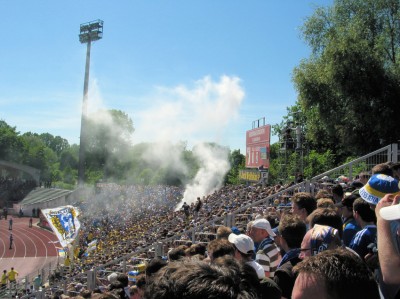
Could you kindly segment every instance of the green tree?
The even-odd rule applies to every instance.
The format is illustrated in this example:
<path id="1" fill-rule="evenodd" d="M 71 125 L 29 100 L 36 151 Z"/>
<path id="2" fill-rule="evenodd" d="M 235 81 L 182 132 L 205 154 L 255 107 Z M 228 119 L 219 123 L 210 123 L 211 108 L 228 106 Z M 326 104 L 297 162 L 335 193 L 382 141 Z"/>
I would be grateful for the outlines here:
<path id="1" fill-rule="evenodd" d="M 241 155 L 239 148 L 238 150 L 234 150 L 230 152 L 229 156 L 229 160 L 231 167 L 229 171 L 226 176 L 226 183 L 231 184 L 239 184 L 240 182 L 239 177 L 239 173 L 240 169 L 244 169 L 245 167 L 245 157 L 242 153 Z"/>
<path id="2" fill-rule="evenodd" d="M 400 84 L 398 55 L 400 47 L 400 5 L 398 0 L 336 0 L 332 7 L 319 8 L 306 21 L 303 27 L 303 37 L 313 51 L 310 58 L 303 60 L 294 71 L 293 79 L 299 94 L 298 103 L 306 119 L 306 137 L 314 149 L 321 153 L 331 149 L 341 161 L 346 155 L 353 154 L 359 155 L 375 149 L 382 145 L 399 140 L 400 136 L 395 120 L 400 107 Z"/>
<path id="3" fill-rule="evenodd" d="M 24 149 L 24 145 L 19 135 L 19 132 L 16 131 L 16 127 L 12 127 L 8 125 L 4 120 L 0 120 L 0 156 L 2 160 L 10 161 L 12 162 L 21 163 L 22 155 Z"/>

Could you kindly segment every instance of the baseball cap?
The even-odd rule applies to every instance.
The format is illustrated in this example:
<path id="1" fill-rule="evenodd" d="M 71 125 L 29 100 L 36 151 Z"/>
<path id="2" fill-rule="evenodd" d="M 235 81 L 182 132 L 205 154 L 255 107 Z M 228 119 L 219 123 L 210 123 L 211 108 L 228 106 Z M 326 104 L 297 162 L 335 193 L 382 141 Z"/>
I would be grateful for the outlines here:
<path id="1" fill-rule="evenodd" d="M 253 253 L 254 251 L 254 243 L 252 239 L 248 236 L 244 234 L 236 235 L 238 234 L 231 233 L 228 237 L 228 241 L 233 244 L 234 244 L 237 249 L 241 252 L 245 254 Z"/>
<path id="2" fill-rule="evenodd" d="M 252 228 L 256 228 L 263 229 L 267 231 L 271 237 L 275 237 L 276 235 L 273 231 L 270 224 L 268 220 L 262 218 L 254 220 L 253 225 L 252 223 Z"/>
<path id="3" fill-rule="evenodd" d="M 112 273 L 107 277 L 108 281 L 112 283 L 113 282 L 117 280 L 117 278 L 118 274 L 114 272 Z"/>
<path id="4" fill-rule="evenodd" d="M 393 205 L 381 208 L 380 210 L 380 214 L 383 219 L 388 220 L 399 220 L 400 218 L 400 204 L 395 204 L 397 205 Z"/>
<path id="5" fill-rule="evenodd" d="M 397 194 L 400 192 L 399 185 L 399 181 L 393 177 L 383 174 L 378 174 L 371 176 L 366 185 L 359 190 L 360 197 L 370 204 L 377 205 L 380 199 L 384 197 L 387 194 Z"/>

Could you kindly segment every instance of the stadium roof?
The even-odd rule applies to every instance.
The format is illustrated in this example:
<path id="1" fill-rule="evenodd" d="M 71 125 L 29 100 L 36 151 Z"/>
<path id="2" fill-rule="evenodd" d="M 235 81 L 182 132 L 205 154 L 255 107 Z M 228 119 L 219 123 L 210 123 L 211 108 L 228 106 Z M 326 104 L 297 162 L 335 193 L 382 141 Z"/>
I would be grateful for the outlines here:
<path id="1" fill-rule="evenodd" d="M 49 188 L 37 188 L 33 190 L 19 203 L 22 205 L 29 205 L 33 204 L 47 202 L 70 194 L 74 191 L 70 190 L 59 189 Z"/>

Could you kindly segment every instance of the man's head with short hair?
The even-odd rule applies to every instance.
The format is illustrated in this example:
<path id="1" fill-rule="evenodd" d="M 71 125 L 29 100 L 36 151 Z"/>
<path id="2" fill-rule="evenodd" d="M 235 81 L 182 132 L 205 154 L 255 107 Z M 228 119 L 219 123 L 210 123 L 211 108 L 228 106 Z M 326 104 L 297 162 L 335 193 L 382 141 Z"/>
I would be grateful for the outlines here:
<path id="1" fill-rule="evenodd" d="M 171 261 L 175 261 L 180 259 L 185 258 L 186 255 L 185 250 L 189 247 L 185 245 L 180 245 L 175 248 L 171 249 L 168 253 L 168 259 Z"/>
<path id="2" fill-rule="evenodd" d="M 335 204 L 333 200 L 334 199 L 324 197 L 322 198 L 317 199 L 317 208 L 335 208 Z"/>
<path id="3" fill-rule="evenodd" d="M 379 298 L 379 292 L 377 284 L 372 274 L 365 263 L 355 254 L 346 249 L 336 249 L 322 252 L 315 256 L 305 259 L 294 267 L 294 271 L 298 273 L 293 290 L 292 295 L 292 299 L 318 298 L 341 299 L 352 299 L 356 298 L 371 299 Z"/>
<path id="4" fill-rule="evenodd" d="M 148 264 L 146 268 L 145 273 L 147 277 L 151 277 L 161 269 L 167 265 L 167 262 L 161 258 L 157 257 L 155 258 L 153 258 Z"/>
<path id="5" fill-rule="evenodd" d="M 235 250 L 233 246 L 228 240 L 229 239 L 217 239 L 210 241 L 207 247 L 208 254 L 211 260 L 212 261 L 217 258 L 225 255 L 229 255 L 233 256 L 234 254 L 234 250 Z"/>
<path id="6" fill-rule="evenodd" d="M 358 217 L 359 217 L 365 222 L 372 222 L 376 223 L 376 216 L 374 211 L 370 208 L 370 204 L 361 198 L 358 198 L 354 201 L 353 206 L 353 210 L 354 216 L 358 223 Z"/>
<path id="7" fill-rule="evenodd" d="M 255 299 L 259 298 L 255 286 L 259 282 L 253 269 L 249 268 L 255 275 L 251 276 L 256 280 L 251 281 L 248 274 L 243 269 L 244 266 L 235 261 L 232 257 L 226 261 L 218 259 L 215 264 L 210 264 L 199 261 L 187 260 L 170 263 L 157 274 L 152 281 L 146 288 L 144 297 L 148 299 L 168 299 L 172 298 L 189 299 L 203 299 L 208 298 L 231 299 Z"/>
<path id="8" fill-rule="evenodd" d="M 326 225 L 334 228 L 338 230 L 340 238 L 341 236 L 342 238 L 343 230 L 343 223 L 341 217 L 338 215 L 336 210 L 329 208 L 318 208 L 312 212 L 307 218 L 307 222 L 309 223 L 309 227 L 312 228 L 315 224 Z"/>
<path id="9" fill-rule="evenodd" d="M 332 187 L 332 195 L 335 202 L 341 202 L 339 201 L 343 198 L 344 192 L 343 187 L 339 184 L 337 184 Z"/>
<path id="10" fill-rule="evenodd" d="M 393 176 L 393 171 L 391 167 L 391 164 L 388 164 L 387 162 L 385 163 L 381 163 L 374 166 L 371 171 L 372 175 L 379 174 L 384 174 L 389 176 Z"/>
<path id="11" fill-rule="evenodd" d="M 308 215 L 312 213 L 316 208 L 316 201 L 315 199 L 310 193 L 306 192 L 297 192 L 292 198 L 292 210 L 293 214 L 299 215 L 301 219 L 305 221 Z"/>
<path id="12" fill-rule="evenodd" d="M 305 223 L 301 220 L 299 216 L 287 214 L 282 217 L 278 227 L 279 233 L 286 243 L 289 249 L 299 248 L 301 247 L 301 243 L 306 233 L 306 227 Z"/>
<path id="13" fill-rule="evenodd" d="M 219 239 L 227 239 L 228 237 L 232 232 L 231 228 L 226 226 L 219 226 L 216 233 L 216 238 Z"/>

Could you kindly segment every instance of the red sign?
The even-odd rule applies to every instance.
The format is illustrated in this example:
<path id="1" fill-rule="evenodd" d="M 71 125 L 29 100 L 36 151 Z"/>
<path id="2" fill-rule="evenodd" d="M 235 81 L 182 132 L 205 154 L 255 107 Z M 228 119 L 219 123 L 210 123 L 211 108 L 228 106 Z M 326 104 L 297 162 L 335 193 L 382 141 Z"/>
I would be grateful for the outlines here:
<path id="1" fill-rule="evenodd" d="M 269 168 L 269 159 L 270 139 L 271 125 L 267 125 L 250 130 L 246 132 L 246 168 L 258 168 L 260 167 L 265 169 Z"/>

